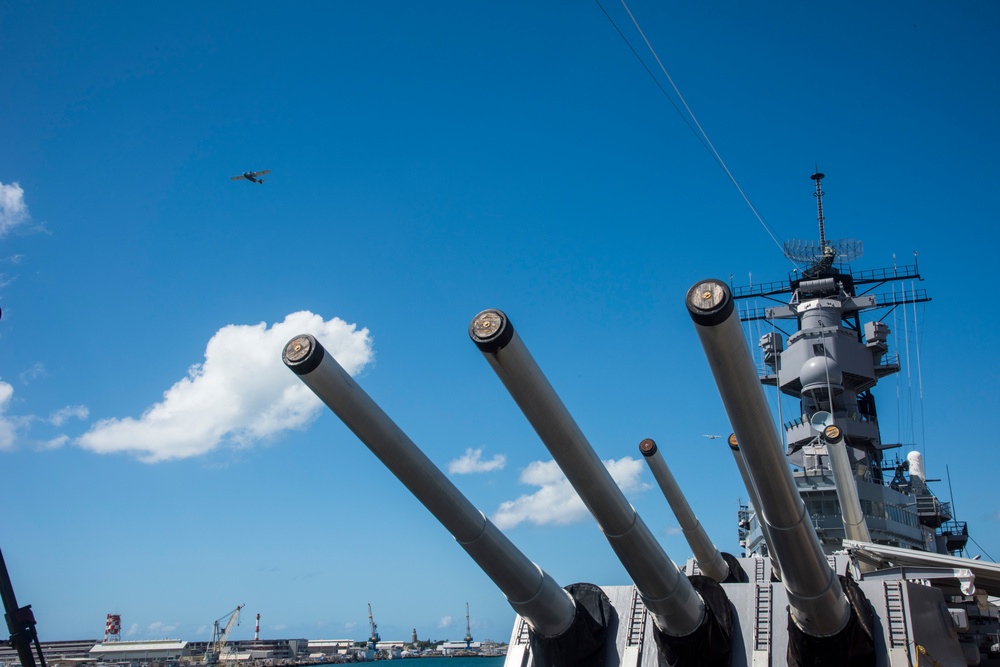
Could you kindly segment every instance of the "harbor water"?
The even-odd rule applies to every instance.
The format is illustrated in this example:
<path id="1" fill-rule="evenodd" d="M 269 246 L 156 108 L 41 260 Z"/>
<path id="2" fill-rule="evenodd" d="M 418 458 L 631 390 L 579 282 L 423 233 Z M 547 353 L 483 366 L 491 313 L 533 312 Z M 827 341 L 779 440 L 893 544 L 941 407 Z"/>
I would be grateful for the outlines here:
<path id="1" fill-rule="evenodd" d="M 497 657 L 438 657 L 416 658 L 405 658 L 391 661 L 395 664 L 404 661 L 415 667 L 502 667 L 505 659 L 502 655 Z M 325 665 L 319 665 L 316 667 L 325 667 Z"/>

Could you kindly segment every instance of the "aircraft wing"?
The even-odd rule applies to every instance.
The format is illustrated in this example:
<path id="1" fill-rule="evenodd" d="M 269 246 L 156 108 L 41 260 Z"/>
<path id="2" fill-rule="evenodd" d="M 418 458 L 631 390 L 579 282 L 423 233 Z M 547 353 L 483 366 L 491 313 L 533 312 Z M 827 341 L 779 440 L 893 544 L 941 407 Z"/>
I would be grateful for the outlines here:
<path id="1" fill-rule="evenodd" d="M 235 176 L 231 177 L 231 180 L 241 180 L 245 178 L 245 176 L 243 175 L 237 175 L 239 176 Z"/>
<path id="2" fill-rule="evenodd" d="M 252 171 L 252 175 L 255 177 L 268 174 L 271 173 L 271 169 L 269 169 L 261 171 L 253 172 Z"/>

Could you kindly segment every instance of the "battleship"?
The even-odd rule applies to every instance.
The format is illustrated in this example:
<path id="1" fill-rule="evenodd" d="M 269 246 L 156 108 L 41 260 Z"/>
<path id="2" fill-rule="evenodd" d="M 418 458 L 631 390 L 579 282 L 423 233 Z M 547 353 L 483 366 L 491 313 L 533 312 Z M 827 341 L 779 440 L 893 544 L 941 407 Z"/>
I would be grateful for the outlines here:
<path id="1" fill-rule="evenodd" d="M 434 515 L 505 596 L 516 614 L 505 663 L 507 667 L 820 666 L 1000 665 L 1000 566 L 963 556 L 969 530 L 931 490 L 919 452 L 890 458 L 888 452 L 901 445 L 882 442 L 872 388 L 901 368 L 889 347 L 889 327 L 874 314 L 930 299 L 923 290 L 874 292 L 902 281 L 921 281 L 917 265 L 854 273 L 849 263 L 860 256 L 860 242 L 826 240 L 822 206 L 821 173 L 813 174 L 818 202 L 819 241 L 786 243 L 785 254 L 800 266 L 784 281 L 737 288 L 717 278 L 694 282 L 683 298 L 730 422 L 729 451 L 717 464 L 737 466 L 750 502 L 739 508 L 740 555 L 720 552 L 702 527 L 653 439 L 643 438 L 638 446 L 694 554 L 681 565 L 673 561 L 622 493 L 503 311 L 489 308 L 473 317 L 468 334 L 581 498 L 633 582 L 629 585 L 561 584 L 527 556 L 470 502 L 310 333 L 293 337 L 282 352 L 284 362 Z M 798 414 L 786 422 L 775 418 L 765 392 L 770 388 L 798 402 Z M 761 320 L 771 329 L 758 339 L 762 363 L 757 365 L 744 326 Z"/>

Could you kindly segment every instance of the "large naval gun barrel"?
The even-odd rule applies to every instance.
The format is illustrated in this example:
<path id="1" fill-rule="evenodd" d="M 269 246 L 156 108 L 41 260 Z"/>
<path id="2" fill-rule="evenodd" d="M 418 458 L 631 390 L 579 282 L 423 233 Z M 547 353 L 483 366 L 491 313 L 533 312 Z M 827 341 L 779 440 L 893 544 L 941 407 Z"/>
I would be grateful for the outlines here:
<path id="1" fill-rule="evenodd" d="M 823 430 L 822 435 L 826 443 L 834 477 L 836 490 L 841 509 L 842 519 L 847 539 L 862 542 L 871 542 L 871 538 L 860 503 L 856 482 L 851 467 L 842 429 L 834 424 L 829 424 Z M 867 564 L 863 564 L 863 569 L 867 569 Z"/>
<path id="2" fill-rule="evenodd" d="M 719 582 L 723 582 L 730 577 L 730 566 L 708 536 L 697 517 L 691 508 L 653 439 L 647 438 L 640 442 L 639 449 L 672 510 L 691 549 L 693 555 L 702 573 Z"/>
<path id="3" fill-rule="evenodd" d="M 780 441 L 734 306 L 733 298 L 727 286 L 719 280 L 707 280 L 695 284 L 687 293 L 686 304 L 705 352 L 759 499 L 758 516 L 767 528 L 788 596 L 792 620 L 801 631 L 812 637 L 830 637 L 842 631 L 851 619 L 852 611 L 839 580 L 826 558 L 781 449 Z"/>
<path id="4" fill-rule="evenodd" d="M 544 637 L 561 637 L 573 626 L 577 610 L 572 596 L 529 559 L 473 505 L 366 393 L 313 336 L 306 334 L 294 337 L 284 348 L 283 361 L 358 437 L 438 520 L 500 589 L 516 612 L 528 621 L 534 632 Z"/>
<path id="5" fill-rule="evenodd" d="M 470 335 L 596 520 L 611 546 L 631 577 L 638 592 L 659 630 L 668 636 L 681 637 L 692 635 L 706 625 L 706 605 L 689 580 L 679 572 L 677 567 L 627 500 L 534 360 L 508 318 L 501 310 L 487 309 L 475 316 L 470 325 Z"/>

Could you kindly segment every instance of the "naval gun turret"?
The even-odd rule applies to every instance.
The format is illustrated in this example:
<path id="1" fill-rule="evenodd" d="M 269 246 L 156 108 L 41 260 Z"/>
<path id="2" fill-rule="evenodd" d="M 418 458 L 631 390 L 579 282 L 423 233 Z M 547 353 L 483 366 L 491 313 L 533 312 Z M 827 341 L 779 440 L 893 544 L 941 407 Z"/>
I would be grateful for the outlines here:
<path id="1" fill-rule="evenodd" d="M 989 597 L 1000 596 L 1000 565 L 898 547 L 860 539 L 843 541 L 833 553 L 819 538 L 796 474 L 789 469 L 727 286 L 716 279 L 695 283 L 685 300 L 734 431 L 728 444 L 754 506 L 756 526 L 768 547 L 727 561 L 731 573 L 745 575 L 720 581 L 715 550 L 706 534 L 694 541 L 708 550 L 679 569 L 622 495 L 502 311 L 486 310 L 474 319 L 469 333 L 592 513 L 634 583 L 611 585 L 576 584 L 563 588 L 524 555 L 472 505 L 310 335 L 297 336 L 284 348 L 284 362 L 312 389 L 431 512 L 506 596 L 516 614 L 505 667 L 727 667 L 797 666 L 910 667 L 915 664 L 1000 665 L 1000 615 Z M 833 400 L 832 425 L 812 413 L 809 428 L 823 433 L 807 455 L 840 458 L 837 487 L 846 506 L 865 480 L 856 457 L 858 438 L 870 437 L 870 428 L 839 411 L 846 404 Z M 853 370 L 840 376 L 830 361 L 801 362 L 800 384 L 780 371 L 781 339 L 773 339 L 773 383 L 802 392 L 804 406 L 822 407 L 837 395 L 865 392 Z M 850 351 L 862 345 L 875 360 L 883 351 L 882 332 L 872 329 L 866 341 L 839 347 L 801 336 L 790 343 L 792 361 L 799 349 Z M 807 323 L 843 340 L 848 337 L 827 323 L 829 304 L 801 309 Z M 898 477 L 921 498 L 927 484 L 916 456 Z M 844 534 L 862 538 L 871 513 L 860 504 L 865 521 L 857 520 L 857 505 L 844 514 Z M 850 361 L 856 371 L 858 354 L 829 355 L 830 360 Z M 806 284 L 803 294 L 812 298 L 820 288 Z M 692 511 L 685 522 L 698 523 Z"/>

